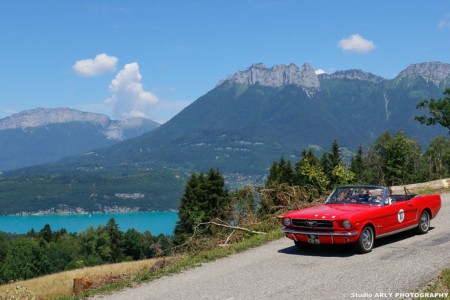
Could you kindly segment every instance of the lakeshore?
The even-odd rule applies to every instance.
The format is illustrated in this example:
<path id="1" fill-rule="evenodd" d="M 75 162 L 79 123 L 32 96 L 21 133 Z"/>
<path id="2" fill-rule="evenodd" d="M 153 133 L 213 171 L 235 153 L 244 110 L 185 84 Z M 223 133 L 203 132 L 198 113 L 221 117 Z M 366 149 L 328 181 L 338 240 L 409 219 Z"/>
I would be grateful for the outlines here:
<path id="1" fill-rule="evenodd" d="M 79 214 L 56 214 L 34 215 L 8 216 L 0 216 L 0 231 L 9 233 L 24 234 L 28 232 L 32 229 L 39 231 L 48 223 L 53 231 L 64 229 L 71 233 L 79 233 L 87 229 L 92 225 L 95 229 L 100 225 L 105 226 L 109 219 L 114 218 L 122 231 L 133 228 L 140 232 L 150 231 L 152 235 L 157 235 L 161 234 L 168 235 L 172 235 L 175 225 L 178 220 L 178 212 L 130 212 L 128 213 L 99 213 L 89 214 L 85 213 Z"/>

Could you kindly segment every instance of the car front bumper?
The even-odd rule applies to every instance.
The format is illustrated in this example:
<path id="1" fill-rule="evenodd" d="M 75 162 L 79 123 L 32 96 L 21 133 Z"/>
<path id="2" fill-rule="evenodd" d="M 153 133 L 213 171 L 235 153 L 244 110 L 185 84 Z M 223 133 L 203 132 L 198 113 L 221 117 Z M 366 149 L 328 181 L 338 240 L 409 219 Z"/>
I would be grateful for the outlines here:
<path id="1" fill-rule="evenodd" d="M 352 243 L 357 241 L 359 236 L 359 231 L 308 231 L 291 229 L 284 227 L 280 230 L 285 233 L 286 237 L 292 240 L 299 242 L 309 243 L 316 244 L 341 244 Z"/>

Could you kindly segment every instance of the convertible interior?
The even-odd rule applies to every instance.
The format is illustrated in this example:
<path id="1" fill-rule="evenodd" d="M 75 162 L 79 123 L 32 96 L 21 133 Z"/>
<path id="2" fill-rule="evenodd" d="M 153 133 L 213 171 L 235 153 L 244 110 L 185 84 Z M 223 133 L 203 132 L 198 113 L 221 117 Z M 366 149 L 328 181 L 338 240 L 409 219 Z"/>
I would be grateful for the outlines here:
<path id="1" fill-rule="evenodd" d="M 406 201 L 411 199 L 415 197 L 417 195 L 415 194 L 393 194 L 389 196 L 393 199 L 392 200 L 397 202 Z"/>
<path id="2" fill-rule="evenodd" d="M 368 193 L 364 193 L 366 194 L 362 194 L 354 195 L 349 197 L 351 202 L 366 203 L 364 202 L 371 203 L 379 203 L 380 201 L 380 196 L 373 196 Z M 404 194 L 391 194 L 390 196 L 392 205 L 394 203 L 400 202 L 407 201 L 415 197 L 416 195 L 417 194 L 406 193 Z"/>

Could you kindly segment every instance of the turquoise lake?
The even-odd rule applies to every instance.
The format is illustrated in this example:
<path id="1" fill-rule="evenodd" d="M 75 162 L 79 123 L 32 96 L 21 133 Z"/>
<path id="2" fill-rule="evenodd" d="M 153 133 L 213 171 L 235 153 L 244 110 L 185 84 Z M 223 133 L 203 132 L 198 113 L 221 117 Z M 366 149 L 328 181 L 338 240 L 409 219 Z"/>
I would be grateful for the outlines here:
<path id="1" fill-rule="evenodd" d="M 144 212 L 142 213 L 92 214 L 74 215 L 55 215 L 33 216 L 0 216 L 0 231 L 12 233 L 23 234 L 29 232 L 33 227 L 35 231 L 40 231 L 48 223 L 53 231 L 64 228 L 69 232 L 74 232 L 79 233 L 87 229 L 91 226 L 95 228 L 99 225 L 105 226 L 110 218 L 114 218 L 122 231 L 133 228 L 140 232 L 149 231 L 154 235 L 164 234 L 172 236 L 175 225 L 178 220 L 178 212 Z"/>

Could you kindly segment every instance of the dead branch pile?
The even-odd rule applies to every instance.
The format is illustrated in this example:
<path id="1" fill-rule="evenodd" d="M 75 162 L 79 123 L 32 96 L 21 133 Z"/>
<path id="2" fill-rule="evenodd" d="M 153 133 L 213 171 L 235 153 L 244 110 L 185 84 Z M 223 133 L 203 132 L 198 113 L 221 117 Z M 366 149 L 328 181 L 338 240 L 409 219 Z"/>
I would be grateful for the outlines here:
<path id="1" fill-rule="evenodd" d="M 286 184 L 279 184 L 268 187 L 263 187 L 258 190 L 261 200 L 261 205 L 265 212 L 269 214 L 274 214 L 281 212 L 300 209 L 313 206 L 324 202 L 324 198 L 313 199 L 311 193 L 307 189 L 297 186 L 290 186 Z"/>

